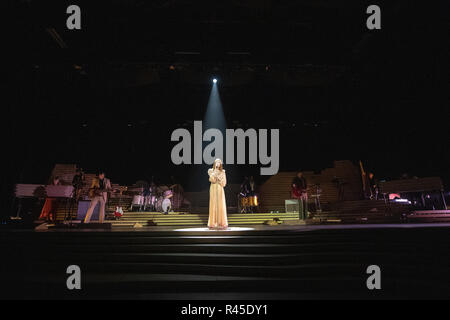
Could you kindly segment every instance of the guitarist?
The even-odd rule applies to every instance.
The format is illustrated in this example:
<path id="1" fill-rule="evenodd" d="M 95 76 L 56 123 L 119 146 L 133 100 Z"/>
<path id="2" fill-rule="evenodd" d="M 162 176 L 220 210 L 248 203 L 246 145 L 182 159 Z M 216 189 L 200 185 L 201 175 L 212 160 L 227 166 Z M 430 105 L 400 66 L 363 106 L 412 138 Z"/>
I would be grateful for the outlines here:
<path id="1" fill-rule="evenodd" d="M 105 215 L 105 207 L 108 195 L 108 191 L 112 191 L 110 180 L 105 177 L 105 173 L 101 171 L 97 177 L 93 179 L 91 186 L 89 190 L 89 196 L 91 200 L 90 206 L 85 216 L 84 223 L 89 223 L 93 212 L 98 202 L 100 202 L 99 223 L 103 223 Z"/>
<path id="2" fill-rule="evenodd" d="M 298 172 L 296 177 L 293 179 L 292 184 L 292 192 L 293 198 L 298 199 L 301 205 L 299 214 L 299 218 L 302 219 L 306 219 L 308 214 L 307 207 L 307 202 L 308 198 L 307 191 L 307 182 L 305 178 L 304 177 L 302 172 Z"/>

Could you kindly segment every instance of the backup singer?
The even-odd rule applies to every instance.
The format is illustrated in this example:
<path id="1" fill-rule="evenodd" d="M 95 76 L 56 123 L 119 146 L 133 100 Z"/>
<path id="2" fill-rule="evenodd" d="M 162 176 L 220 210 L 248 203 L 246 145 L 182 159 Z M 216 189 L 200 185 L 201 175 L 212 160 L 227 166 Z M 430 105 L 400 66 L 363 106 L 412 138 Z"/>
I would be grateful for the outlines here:
<path id="1" fill-rule="evenodd" d="M 211 229 L 225 229 L 228 227 L 227 214 L 226 201 L 225 197 L 224 188 L 226 185 L 226 176 L 221 159 L 216 159 L 214 163 L 212 168 L 208 170 L 209 180 L 211 182 L 210 189 L 210 195 L 209 214 L 208 227 Z"/>
<path id="2" fill-rule="evenodd" d="M 92 182 L 91 187 L 89 190 L 89 195 L 91 199 L 90 206 L 87 212 L 83 223 L 89 223 L 93 212 L 98 202 L 100 203 L 99 223 L 103 223 L 105 215 L 105 207 L 107 200 L 108 193 L 111 189 L 111 184 L 109 179 L 105 178 L 105 174 L 103 172 L 99 172 L 98 178 L 94 178 Z"/>

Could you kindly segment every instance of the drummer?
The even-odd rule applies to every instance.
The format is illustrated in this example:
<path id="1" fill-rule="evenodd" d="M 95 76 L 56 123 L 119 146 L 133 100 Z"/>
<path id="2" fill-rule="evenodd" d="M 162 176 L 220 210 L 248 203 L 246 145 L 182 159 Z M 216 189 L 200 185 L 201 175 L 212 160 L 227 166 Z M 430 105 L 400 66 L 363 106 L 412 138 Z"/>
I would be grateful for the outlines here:
<path id="1" fill-rule="evenodd" d="M 250 204 L 250 209 L 253 214 L 259 205 L 258 202 L 258 198 L 256 190 L 256 184 L 253 176 L 250 176 L 249 183 L 249 190 L 251 199 Z"/>
<path id="2" fill-rule="evenodd" d="M 256 194 L 256 186 L 253 176 L 250 176 L 249 183 L 249 188 L 250 196 L 255 196 Z"/>
<path id="3" fill-rule="evenodd" d="M 151 210 L 153 204 L 151 200 L 152 198 L 152 184 L 145 186 L 142 194 L 143 198 L 143 202 L 144 210 L 146 211 L 149 206 Z"/>
<path id="4" fill-rule="evenodd" d="M 246 176 L 243 181 L 240 188 L 240 196 L 244 198 L 247 198 L 242 202 L 243 204 L 243 211 L 247 213 L 247 212 L 251 212 L 253 213 L 255 209 L 258 205 L 256 190 L 256 184 L 252 175 L 251 177 Z"/>
<path id="5" fill-rule="evenodd" d="M 250 190 L 251 188 L 249 179 L 246 175 L 240 187 L 240 194 L 242 197 L 246 197 L 250 195 Z"/>

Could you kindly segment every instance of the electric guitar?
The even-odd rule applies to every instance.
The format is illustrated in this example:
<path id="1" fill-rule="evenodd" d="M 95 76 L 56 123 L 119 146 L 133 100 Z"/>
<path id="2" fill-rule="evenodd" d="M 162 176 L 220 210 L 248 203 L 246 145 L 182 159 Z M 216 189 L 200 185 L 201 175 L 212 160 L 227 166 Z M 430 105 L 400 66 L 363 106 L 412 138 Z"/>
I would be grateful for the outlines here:
<path id="1" fill-rule="evenodd" d="M 114 217 L 115 215 L 116 219 L 120 219 L 123 215 L 124 214 L 123 209 L 121 205 L 123 191 L 127 191 L 127 187 L 120 187 L 119 190 L 120 194 L 119 199 L 119 206 L 117 206 L 115 211 L 114 213 Z"/>
<path id="2" fill-rule="evenodd" d="M 294 185 L 292 187 L 292 191 L 294 198 L 298 198 L 296 199 L 303 197 L 303 195 L 307 193 L 307 190 Z"/>
<path id="3" fill-rule="evenodd" d="M 127 191 L 127 187 L 114 188 L 108 189 L 101 189 L 98 187 L 93 187 L 89 189 L 89 197 L 92 198 L 96 197 L 97 196 L 103 196 L 101 195 L 105 192 L 110 192 L 115 193 L 120 192 L 120 195 L 122 195 L 123 191 Z"/>
<path id="4" fill-rule="evenodd" d="M 114 216 L 118 219 L 122 217 L 124 213 L 123 214 L 123 210 L 121 206 L 119 206 L 121 207 L 117 206 L 115 212 L 114 211 Z"/>

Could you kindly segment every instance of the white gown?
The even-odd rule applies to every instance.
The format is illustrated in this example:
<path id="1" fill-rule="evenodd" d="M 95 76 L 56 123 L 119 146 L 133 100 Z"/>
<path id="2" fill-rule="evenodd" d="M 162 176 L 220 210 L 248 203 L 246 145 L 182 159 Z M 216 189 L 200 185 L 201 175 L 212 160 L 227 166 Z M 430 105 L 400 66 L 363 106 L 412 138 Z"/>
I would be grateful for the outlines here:
<path id="1" fill-rule="evenodd" d="M 211 169 L 208 170 L 209 180 L 211 182 L 210 189 L 209 218 L 208 223 L 208 228 L 228 228 L 227 214 L 226 201 L 225 197 L 224 188 L 226 185 L 226 177 L 225 170 Z"/>

